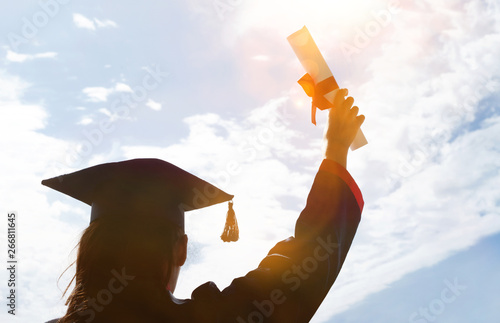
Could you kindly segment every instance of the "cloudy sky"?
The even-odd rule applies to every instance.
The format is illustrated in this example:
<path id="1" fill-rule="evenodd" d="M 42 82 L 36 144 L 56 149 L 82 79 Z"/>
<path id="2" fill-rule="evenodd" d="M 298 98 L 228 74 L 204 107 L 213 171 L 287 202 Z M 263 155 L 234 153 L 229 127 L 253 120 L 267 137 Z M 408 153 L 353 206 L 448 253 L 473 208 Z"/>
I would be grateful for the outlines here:
<path id="1" fill-rule="evenodd" d="M 256 266 L 274 244 L 293 234 L 294 223 L 303 206 L 322 156 L 324 113 L 318 113 L 318 127 L 310 123 L 310 102 L 295 81 L 304 73 L 285 38 L 306 24 L 342 87 L 347 87 L 366 118 L 362 128 L 370 144 L 349 154 L 348 168 L 363 192 L 366 205 L 356 238 L 337 281 L 312 322 L 494 322 L 498 319 L 500 251 L 500 94 L 500 5 L 493 0 L 471 1 L 446 0 L 394 1 L 197 0 L 179 1 L 81 1 L 73 0 L 1 1 L 0 26 L 0 206 L 0 242 L 6 251 L 7 212 L 18 212 L 18 315 L 8 315 L 5 304 L 0 311 L 1 322 L 39 322 L 62 315 L 66 309 L 61 295 L 75 269 L 57 278 L 75 258 L 74 246 L 89 220 L 89 207 L 40 185 L 40 180 L 101 163 L 139 157 L 154 157 L 170 161 L 220 186 L 235 197 L 241 240 L 227 245 L 220 241 L 227 206 L 222 205 L 190 213 L 185 222 L 190 240 L 188 261 L 182 272 L 175 296 L 186 299 L 195 287 L 212 279 L 221 289 Z M 0 293 L 3 305 L 7 296 L 7 270 L 0 271 Z"/>

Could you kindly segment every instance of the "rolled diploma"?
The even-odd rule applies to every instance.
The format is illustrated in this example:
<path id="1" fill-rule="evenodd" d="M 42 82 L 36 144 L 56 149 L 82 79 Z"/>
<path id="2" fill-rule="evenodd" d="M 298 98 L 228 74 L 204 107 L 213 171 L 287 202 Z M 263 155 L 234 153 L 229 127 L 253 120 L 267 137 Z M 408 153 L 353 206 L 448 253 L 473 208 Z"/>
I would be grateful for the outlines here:
<path id="1" fill-rule="evenodd" d="M 316 84 L 332 76 L 333 75 L 312 37 L 305 25 L 304 27 L 287 38 L 291 46 L 303 67 L 312 78 Z M 367 144 L 367 140 L 360 128 L 350 146 L 351 150 L 355 150 Z M 323 96 L 332 104 L 337 90 L 333 90 Z"/>

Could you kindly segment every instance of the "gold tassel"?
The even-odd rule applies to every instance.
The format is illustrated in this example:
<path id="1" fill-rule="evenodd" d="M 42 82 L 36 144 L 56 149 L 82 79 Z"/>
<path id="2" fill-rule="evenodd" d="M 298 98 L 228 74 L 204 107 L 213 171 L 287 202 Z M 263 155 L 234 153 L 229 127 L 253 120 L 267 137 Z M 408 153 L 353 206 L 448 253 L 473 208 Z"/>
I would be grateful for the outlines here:
<path id="1" fill-rule="evenodd" d="M 233 202 L 229 200 L 228 205 L 229 209 L 228 209 L 225 226 L 222 235 L 221 234 L 221 239 L 225 242 L 238 241 L 239 237 L 239 230 L 236 217 L 233 208 Z"/>

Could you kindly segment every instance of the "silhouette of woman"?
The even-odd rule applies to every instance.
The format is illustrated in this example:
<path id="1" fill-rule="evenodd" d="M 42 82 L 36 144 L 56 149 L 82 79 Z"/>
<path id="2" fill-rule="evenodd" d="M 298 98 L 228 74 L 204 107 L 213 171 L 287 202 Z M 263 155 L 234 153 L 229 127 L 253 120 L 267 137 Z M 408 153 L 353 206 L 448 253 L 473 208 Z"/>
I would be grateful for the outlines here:
<path id="1" fill-rule="evenodd" d="M 327 146 L 325 157 L 315 178 L 304 209 L 296 222 L 295 235 L 278 243 L 256 268 L 243 277 L 235 278 L 230 285 L 221 291 L 213 282 L 208 282 L 195 289 L 189 299 L 178 299 L 173 296 L 180 270 L 186 259 L 188 238 L 184 232 L 184 212 L 231 200 L 232 196 L 201 179 L 167 162 L 156 159 L 137 159 L 99 165 L 43 181 L 43 184 L 91 205 L 91 221 L 80 239 L 76 263 L 75 286 L 67 301 L 68 308 L 64 316 L 51 322 L 308 322 L 317 310 L 339 273 L 357 229 L 363 207 L 363 200 L 360 190 L 346 169 L 347 151 L 364 119 L 353 105 L 352 97 L 345 98 L 347 90 L 341 89 L 335 95 L 334 108 L 330 109 L 326 134 Z M 231 203 L 223 236 L 224 240 L 237 240 L 238 231 Z"/>

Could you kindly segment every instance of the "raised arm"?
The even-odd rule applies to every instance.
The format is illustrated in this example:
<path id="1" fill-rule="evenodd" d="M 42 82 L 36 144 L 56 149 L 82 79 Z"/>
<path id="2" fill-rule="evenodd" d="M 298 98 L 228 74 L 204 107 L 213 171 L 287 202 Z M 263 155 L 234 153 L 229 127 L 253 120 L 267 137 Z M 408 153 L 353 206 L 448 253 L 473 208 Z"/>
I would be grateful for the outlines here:
<path id="1" fill-rule="evenodd" d="M 220 322 L 277 322 L 298 323 L 309 322 L 337 277 L 350 247 L 359 223 L 363 204 L 361 192 L 353 179 L 345 168 L 348 149 L 365 117 L 358 115 L 358 107 L 352 107 L 353 101 L 350 97 L 345 99 L 348 90 L 339 90 L 329 115 L 328 127 L 326 132 L 327 148 L 324 159 L 315 178 L 304 209 L 297 220 L 294 236 L 278 243 L 259 264 L 258 268 L 250 272 L 245 276 L 236 279 L 220 293 L 213 283 L 203 285 L 193 292 L 192 300 L 204 308 L 203 312 Z"/>
<path id="2" fill-rule="evenodd" d="M 325 153 L 325 157 L 316 176 L 307 200 L 306 207 L 301 213 L 297 221 L 295 231 L 295 237 L 282 245 L 278 244 L 270 253 L 268 258 L 275 254 L 288 254 L 293 260 L 293 264 L 290 269 L 282 274 L 282 279 L 290 287 L 289 300 L 289 312 L 294 312 L 293 319 L 288 322 L 308 322 L 314 314 L 336 279 L 344 262 L 358 226 L 364 202 L 360 191 L 354 180 L 346 169 L 348 149 L 364 119 L 363 115 L 358 116 L 359 109 L 353 105 L 353 97 L 344 98 L 348 93 L 345 88 L 337 91 L 334 102 L 334 108 L 330 109 L 326 133 L 327 147 Z M 282 315 L 288 314 L 284 310 Z"/>

